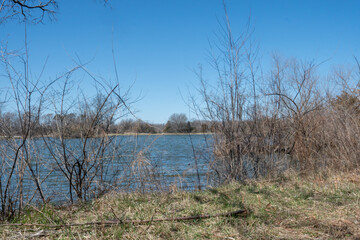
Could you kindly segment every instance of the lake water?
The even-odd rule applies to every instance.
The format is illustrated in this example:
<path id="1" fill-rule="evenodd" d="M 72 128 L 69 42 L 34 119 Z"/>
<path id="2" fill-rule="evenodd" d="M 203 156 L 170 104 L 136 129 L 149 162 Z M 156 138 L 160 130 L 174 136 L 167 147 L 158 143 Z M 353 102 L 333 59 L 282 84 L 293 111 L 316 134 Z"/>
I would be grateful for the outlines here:
<path id="1" fill-rule="evenodd" d="M 101 174 L 95 173 L 89 192 L 109 188 L 120 191 L 149 190 L 162 190 L 176 187 L 182 189 L 191 190 L 204 187 L 208 184 L 209 162 L 212 158 L 213 141 L 212 135 L 149 135 L 127 136 L 111 136 L 112 146 L 104 150 L 101 161 Z M 69 200 L 69 182 L 65 176 L 64 170 L 67 166 L 61 164 L 63 160 L 61 152 L 61 142 L 57 139 L 47 138 L 45 144 L 44 139 L 31 140 L 29 144 L 31 165 L 41 184 L 45 197 L 52 202 L 63 202 Z M 2 188 L 4 188 L 9 172 L 14 151 L 9 150 L 11 143 L 1 140 L 2 152 L 1 158 L 2 164 Z M 25 200 L 37 201 L 39 197 L 37 193 L 33 196 L 35 184 L 30 171 L 25 167 L 23 187 L 24 185 Z M 83 153 L 82 139 L 67 139 L 65 142 L 67 151 L 66 156 L 74 160 Z M 96 149 L 101 143 L 99 139 L 91 139 L 87 145 L 86 151 L 91 155 L 91 149 Z M 18 191 L 18 173 L 12 179 L 12 193 Z M 90 165 L 86 165 L 90 173 L 96 172 Z M 16 140 L 18 145 L 20 140 Z"/>

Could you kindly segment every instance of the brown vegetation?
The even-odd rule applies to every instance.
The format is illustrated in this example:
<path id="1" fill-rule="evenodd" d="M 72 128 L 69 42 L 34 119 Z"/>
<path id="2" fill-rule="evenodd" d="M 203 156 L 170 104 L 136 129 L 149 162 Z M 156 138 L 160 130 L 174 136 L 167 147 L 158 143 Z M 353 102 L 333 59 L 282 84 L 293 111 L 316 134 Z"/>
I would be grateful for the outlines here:
<path id="1" fill-rule="evenodd" d="M 201 66 L 198 72 L 200 86 L 197 95 L 192 97 L 194 111 L 202 118 L 212 123 L 215 135 L 213 170 L 220 182 L 236 180 L 243 181 L 250 178 L 257 178 L 276 174 L 288 168 L 297 170 L 304 175 L 326 168 L 337 170 L 346 170 L 353 169 L 359 166 L 360 153 L 360 117 L 359 113 L 360 99 L 360 75 L 360 66 L 356 60 L 355 71 L 338 71 L 334 73 L 334 82 L 342 92 L 340 95 L 333 94 L 320 87 L 320 77 L 317 73 L 318 64 L 294 59 L 284 59 L 276 55 L 273 56 L 271 71 L 267 74 L 259 71 L 260 67 L 257 57 L 257 49 L 251 37 L 252 30 L 249 24 L 246 29 L 239 37 L 235 37 L 231 29 L 227 15 L 225 24 L 210 52 L 211 65 L 217 74 L 217 79 L 213 81 L 205 78 Z M 202 102 L 197 101 L 200 94 Z"/>

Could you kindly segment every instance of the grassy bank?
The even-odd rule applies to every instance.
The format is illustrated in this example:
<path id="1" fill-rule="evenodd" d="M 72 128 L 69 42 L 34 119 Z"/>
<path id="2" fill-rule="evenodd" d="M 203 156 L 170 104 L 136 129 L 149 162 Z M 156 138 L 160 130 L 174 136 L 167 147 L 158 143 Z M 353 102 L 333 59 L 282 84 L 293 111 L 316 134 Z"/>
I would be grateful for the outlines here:
<path id="1" fill-rule="evenodd" d="M 0 232 L 3 239 L 19 239 L 33 237 L 39 237 L 53 239 L 159 239 L 315 239 L 360 239 L 360 173 L 324 174 L 313 177 L 302 178 L 294 174 L 287 174 L 282 177 L 271 180 L 251 181 L 246 184 L 233 183 L 209 190 L 197 192 L 185 192 L 174 189 L 171 193 L 153 194 L 110 194 L 92 202 L 76 206 L 58 208 L 47 206 L 41 208 L 29 207 L 25 213 L 10 223 L 60 225 L 93 222 L 103 222 L 103 224 L 60 227 L 56 228 L 52 226 L 18 226 L 0 225 Z M 246 209 L 247 213 L 236 216 L 223 216 L 211 217 L 206 219 L 161 221 L 155 220 L 178 217 L 204 215 L 213 215 L 237 210 Z M 110 225 L 104 224 L 110 220 L 126 220 L 126 222 Z M 145 223 L 129 223 L 130 220 L 151 220 Z"/>

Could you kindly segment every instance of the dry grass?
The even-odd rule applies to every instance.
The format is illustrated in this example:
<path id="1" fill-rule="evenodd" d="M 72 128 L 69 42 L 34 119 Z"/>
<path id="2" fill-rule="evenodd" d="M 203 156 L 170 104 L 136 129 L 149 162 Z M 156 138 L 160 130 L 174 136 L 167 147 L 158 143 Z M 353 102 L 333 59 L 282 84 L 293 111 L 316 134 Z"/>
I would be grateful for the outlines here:
<path id="1" fill-rule="evenodd" d="M 110 194 L 102 198 L 82 205 L 58 208 L 47 206 L 37 210 L 31 208 L 13 222 L 20 223 L 42 223 L 47 224 L 80 223 L 120 219 L 148 219 L 176 217 L 204 214 L 214 214 L 246 208 L 250 212 L 247 217 L 217 217 L 204 220 L 155 222 L 143 225 L 129 224 L 122 224 L 111 226 L 82 226 L 59 229 L 49 228 L 0 226 L 0 233 L 3 239 L 23 239 L 31 237 L 41 237 L 45 239 L 190 239 L 360 239 L 360 172 L 353 172 L 333 175 L 328 172 L 305 178 L 289 172 L 278 179 L 250 181 L 245 184 L 232 183 L 210 190 L 195 192 L 174 191 L 170 193 L 152 194 Z"/>

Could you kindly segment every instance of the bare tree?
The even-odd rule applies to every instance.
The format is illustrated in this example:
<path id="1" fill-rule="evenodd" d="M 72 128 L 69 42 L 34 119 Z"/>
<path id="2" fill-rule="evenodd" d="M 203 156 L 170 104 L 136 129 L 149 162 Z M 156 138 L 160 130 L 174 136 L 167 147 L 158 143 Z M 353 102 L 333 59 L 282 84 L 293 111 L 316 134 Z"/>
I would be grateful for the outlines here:
<path id="1" fill-rule="evenodd" d="M 188 133 L 192 131 L 192 127 L 185 114 L 181 113 L 179 114 L 175 113 L 170 116 L 168 121 L 165 126 L 164 131 L 164 132 L 175 133 Z"/>
<path id="2" fill-rule="evenodd" d="M 0 24 L 10 19 L 17 19 L 22 21 L 27 20 L 36 23 L 42 22 L 46 16 L 51 19 L 55 19 L 55 15 L 58 5 L 56 0 L 36 1 L 38 0 L 1 0 L 0 11 Z"/>
<path id="3" fill-rule="evenodd" d="M 291 155 L 303 173 L 309 168 L 316 168 L 315 155 L 317 150 L 324 144 L 316 135 L 323 127 L 324 119 L 322 116 L 322 112 L 324 105 L 324 99 L 321 93 L 318 89 L 316 70 L 318 66 L 312 62 L 301 62 L 295 59 L 283 60 L 278 56 L 274 56 L 273 60 L 274 69 L 270 78 L 271 91 L 265 95 L 271 96 L 274 104 L 273 115 L 279 122 L 274 140 L 276 149 L 281 150 Z"/>
<path id="4" fill-rule="evenodd" d="M 39 78 L 34 80 L 30 78 L 27 46 L 25 45 L 26 51 L 24 55 L 13 56 L 5 50 L 1 53 L 1 61 L 11 88 L 9 92 L 10 98 L 10 102 L 15 112 L 8 115 L 10 121 L 1 121 L 2 136 L 6 137 L 7 141 L 1 142 L 1 166 L 2 176 L 0 182 L 1 188 L 0 192 L 1 204 L 1 214 L 3 218 L 9 218 L 13 216 L 16 210 L 21 210 L 25 203 L 30 203 L 37 193 L 43 202 L 46 203 L 46 197 L 42 189 L 42 181 L 39 170 L 43 164 L 41 155 L 38 154 L 37 148 L 32 138 L 39 125 L 39 121 L 45 99 L 44 97 L 47 90 L 51 83 L 41 83 L 41 73 Z M 31 189 L 24 189 L 24 177 L 29 177 L 34 184 L 35 190 Z M 15 59 L 21 62 L 21 68 L 11 62 Z M 24 69 L 22 72 L 19 68 Z M 25 195 L 27 199 L 25 202 Z"/>
<path id="5" fill-rule="evenodd" d="M 217 74 L 217 81 L 212 82 L 204 78 L 201 66 L 197 74 L 200 81 L 199 93 L 203 101 L 203 104 L 198 104 L 194 97 L 194 108 L 201 117 L 213 124 L 213 129 L 216 133 L 214 150 L 215 158 L 213 165 L 214 170 L 218 173 L 221 179 L 226 180 L 235 179 L 242 180 L 248 178 L 251 174 L 247 169 L 250 164 L 254 170 L 252 174 L 257 174 L 257 157 L 253 154 L 255 150 L 250 148 L 250 145 L 255 146 L 253 141 L 257 142 L 257 136 L 254 129 L 254 124 L 249 123 L 259 118 L 258 109 L 256 87 L 258 78 L 255 64 L 256 50 L 251 40 L 252 30 L 249 20 L 244 30 L 237 38 L 233 33 L 224 0 L 225 22 L 221 27 L 221 32 L 217 37 L 217 41 L 210 46 L 210 53 L 211 65 Z"/>
<path id="6" fill-rule="evenodd" d="M 360 165 L 360 140 L 360 74 L 360 64 L 355 57 L 356 66 L 349 69 L 337 68 L 334 73 L 334 78 L 340 87 L 340 91 L 336 97 L 334 94 L 329 94 L 326 115 L 326 122 L 324 134 L 324 138 L 326 142 L 326 146 L 324 147 L 324 151 L 329 159 L 328 163 L 333 169 L 344 170 L 358 168 Z"/>
<path id="7" fill-rule="evenodd" d="M 263 83 L 264 78 L 260 73 L 257 58 L 258 49 L 252 40 L 252 29 L 249 22 L 243 32 L 237 38 L 233 33 L 224 1 L 225 23 L 221 28 L 221 33 L 216 42 L 212 44 L 210 53 L 211 65 L 217 73 L 217 81 L 211 81 L 204 78 L 201 66 L 197 74 L 200 81 L 199 93 L 203 101 L 200 105 L 193 96 L 194 108 L 201 117 L 213 123 L 215 134 L 214 152 L 215 160 L 212 167 L 222 180 L 243 180 L 247 178 L 258 177 L 269 174 L 272 168 L 279 168 L 281 154 L 291 154 L 293 161 L 304 170 L 317 165 L 312 161 L 315 149 L 324 143 L 318 141 L 317 132 L 322 128 L 323 118 L 319 117 L 316 124 L 310 124 L 315 118 L 313 112 L 322 110 L 323 98 L 317 88 L 317 77 L 316 73 L 317 65 L 312 62 L 302 62 L 295 60 L 282 61 L 279 57 L 274 57 L 272 73 L 266 78 L 269 84 L 265 87 Z"/>
<path id="8" fill-rule="evenodd" d="M 20 21 L 28 21 L 34 23 L 40 23 L 44 22 L 45 18 L 52 20 L 56 20 L 56 14 L 58 10 L 58 0 L 0 0 L 0 24 L 1 24 L 9 20 L 16 19 Z M 102 0 L 103 4 L 108 4 L 109 0 Z"/>
<path id="9" fill-rule="evenodd" d="M 63 86 L 58 95 L 54 95 L 53 103 L 56 128 L 53 134 L 54 138 L 49 138 L 43 135 L 43 140 L 52 158 L 56 164 L 58 172 L 62 173 L 68 184 L 68 195 L 71 202 L 78 200 L 83 201 L 103 193 L 116 183 L 117 170 L 121 166 L 114 163 L 119 163 L 121 155 L 121 144 L 119 144 L 117 138 L 108 136 L 110 125 L 124 115 L 128 108 L 128 91 L 121 93 L 119 85 L 107 85 L 94 78 L 98 91 L 94 98 L 83 95 L 74 102 L 71 97 L 70 92 L 73 84 L 70 84 L 71 76 L 71 72 L 63 77 Z M 75 135 L 78 139 L 72 139 Z M 82 65 L 80 68 L 84 69 Z"/>

